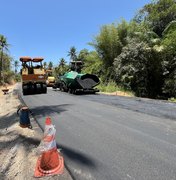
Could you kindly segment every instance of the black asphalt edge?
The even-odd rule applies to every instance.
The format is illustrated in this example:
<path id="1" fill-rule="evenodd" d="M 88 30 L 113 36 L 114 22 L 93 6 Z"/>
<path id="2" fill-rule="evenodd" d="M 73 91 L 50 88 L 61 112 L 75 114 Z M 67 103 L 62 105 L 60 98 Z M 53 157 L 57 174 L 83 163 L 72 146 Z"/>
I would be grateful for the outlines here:
<path id="1" fill-rule="evenodd" d="M 13 93 L 17 95 L 19 100 L 20 100 L 22 106 L 27 106 L 28 107 L 24 101 L 22 97 L 19 92 L 19 89 L 17 89 L 16 88 L 15 93 L 13 89 Z M 70 169 L 67 165 L 65 159 L 64 162 L 65 167 L 73 180 L 77 180 L 76 179 Z M 34 115 L 30 109 L 28 110 L 30 110 L 30 114 L 33 118 L 42 131 L 44 132 L 44 130 L 41 126 L 37 121 Z M 57 145 L 58 147 L 58 144 Z"/>

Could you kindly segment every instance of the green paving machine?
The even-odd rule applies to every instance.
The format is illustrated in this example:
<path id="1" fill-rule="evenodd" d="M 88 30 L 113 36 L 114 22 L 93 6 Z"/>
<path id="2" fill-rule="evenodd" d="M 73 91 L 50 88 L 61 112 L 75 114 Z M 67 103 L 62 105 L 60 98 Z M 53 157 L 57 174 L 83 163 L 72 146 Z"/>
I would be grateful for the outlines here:
<path id="1" fill-rule="evenodd" d="M 57 81 L 53 87 L 54 89 L 58 88 L 62 91 L 64 92 L 68 92 L 73 94 L 84 93 L 95 93 L 99 91 L 95 86 L 97 86 L 99 83 L 100 82 L 98 77 L 96 75 L 90 74 L 83 74 L 79 72 L 81 72 L 82 62 L 80 61 L 72 61 L 71 64 L 71 71 L 70 71 L 66 73 L 62 76 L 60 76 L 58 81 Z"/>

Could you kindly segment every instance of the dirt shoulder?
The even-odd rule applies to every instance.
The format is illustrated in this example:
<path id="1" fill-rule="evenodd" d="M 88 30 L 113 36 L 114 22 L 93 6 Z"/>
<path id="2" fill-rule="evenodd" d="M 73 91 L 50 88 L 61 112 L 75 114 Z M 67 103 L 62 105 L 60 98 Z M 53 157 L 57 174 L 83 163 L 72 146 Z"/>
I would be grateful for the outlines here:
<path id="1" fill-rule="evenodd" d="M 21 128 L 19 125 L 19 118 L 17 114 L 17 110 L 20 105 L 20 102 L 17 95 L 15 90 L 16 86 L 15 85 L 11 86 L 8 86 L 9 90 L 9 94 L 4 95 L 0 87 L 0 163 L 0 180 L 28 180 L 37 179 L 33 177 L 34 173 L 34 170 L 39 156 L 38 151 L 38 147 L 40 143 L 43 136 L 43 132 L 31 115 L 30 117 L 30 121 L 32 125 L 33 129 L 25 128 Z M 64 168 L 64 173 L 61 175 L 46 177 L 40 179 L 48 179 L 70 180 L 72 179 L 67 170 Z"/>

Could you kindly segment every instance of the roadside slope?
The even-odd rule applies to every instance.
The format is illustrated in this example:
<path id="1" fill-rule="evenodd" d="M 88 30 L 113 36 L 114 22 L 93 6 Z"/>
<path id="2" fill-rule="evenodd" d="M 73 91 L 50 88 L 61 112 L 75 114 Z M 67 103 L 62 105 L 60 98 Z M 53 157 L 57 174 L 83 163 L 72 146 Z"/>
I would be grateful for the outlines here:
<path id="1" fill-rule="evenodd" d="M 0 175 L 1 179 L 8 180 L 6 179 L 24 180 L 24 179 L 28 180 L 37 179 L 33 177 L 36 164 L 39 155 L 37 152 L 37 148 L 41 140 L 43 135 L 42 131 L 32 117 L 30 117 L 31 122 L 33 129 L 23 128 L 19 127 L 19 118 L 16 113 L 19 106 L 20 106 L 20 102 L 17 95 L 14 90 L 15 86 L 11 86 L 8 94 L 3 95 L 1 89 L 0 96 L 0 163 L 1 161 L 0 168 Z M 59 175 L 59 180 L 70 180 L 72 179 L 67 170 L 65 168 L 63 175 Z M 44 179 L 58 179 L 58 175 L 56 176 L 45 177 Z"/>

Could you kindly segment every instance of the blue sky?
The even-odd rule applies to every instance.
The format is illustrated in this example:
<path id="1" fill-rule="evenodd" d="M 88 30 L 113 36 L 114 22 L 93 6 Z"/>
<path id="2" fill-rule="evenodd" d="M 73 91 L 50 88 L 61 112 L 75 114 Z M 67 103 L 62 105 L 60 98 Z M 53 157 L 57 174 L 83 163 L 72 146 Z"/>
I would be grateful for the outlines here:
<path id="1" fill-rule="evenodd" d="M 106 24 L 110 24 L 114 22 L 119 22 L 122 18 L 128 21 L 132 19 L 138 10 L 151 1 L 149 0 L 87 0 L 89 1 L 81 0 L 11 0 L 0 0 L 1 7 L 0 34 L 4 35 L 10 45 L 9 50 L 10 55 L 16 60 L 18 60 L 20 56 L 28 56 L 35 57 L 40 56 L 44 57 L 46 62 L 52 61 L 56 66 L 58 63 L 60 58 L 64 58 L 69 62 L 68 52 L 71 46 L 75 46 L 78 52 L 82 49 L 86 48 L 92 50 L 91 46 L 87 45 L 87 43 L 92 41 L 93 37 L 98 34 L 101 26 Z"/>

